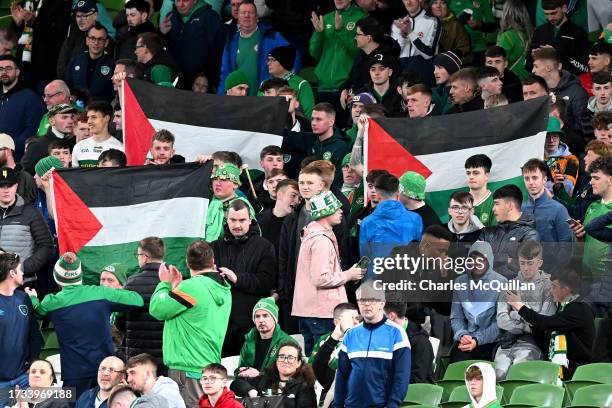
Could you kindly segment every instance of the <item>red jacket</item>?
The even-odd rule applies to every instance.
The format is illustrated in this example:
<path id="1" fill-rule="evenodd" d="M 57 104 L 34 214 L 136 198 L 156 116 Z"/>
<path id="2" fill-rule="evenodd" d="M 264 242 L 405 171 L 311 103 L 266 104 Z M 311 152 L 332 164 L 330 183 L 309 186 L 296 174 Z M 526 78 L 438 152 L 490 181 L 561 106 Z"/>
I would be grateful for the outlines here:
<path id="1" fill-rule="evenodd" d="M 235 399 L 235 395 L 233 391 L 224 388 L 223 392 L 213 407 L 210 402 L 207 395 L 203 394 L 200 398 L 199 403 L 199 408 L 244 408 L 242 404 Z"/>

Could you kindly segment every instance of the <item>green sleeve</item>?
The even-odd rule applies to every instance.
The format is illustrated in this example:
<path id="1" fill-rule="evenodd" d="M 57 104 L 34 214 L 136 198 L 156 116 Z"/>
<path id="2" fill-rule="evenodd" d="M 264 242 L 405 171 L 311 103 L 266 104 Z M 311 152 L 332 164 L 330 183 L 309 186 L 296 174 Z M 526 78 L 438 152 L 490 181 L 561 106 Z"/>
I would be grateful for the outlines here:
<path id="1" fill-rule="evenodd" d="M 171 68 L 165 65 L 159 64 L 153 67 L 151 71 L 151 81 L 156 84 L 160 84 L 162 82 L 167 82 L 172 83 L 173 80 L 172 77 L 173 72 Z"/>
<path id="2" fill-rule="evenodd" d="M 513 47 L 513 44 L 508 31 L 505 31 L 499 35 L 497 42 L 497 45 L 502 48 L 506 51 L 506 54 L 510 54 L 511 51 Z"/>
<path id="3" fill-rule="evenodd" d="M 102 290 L 103 296 L 106 300 L 112 303 L 111 307 L 111 311 L 116 312 L 120 312 L 125 310 L 125 306 L 132 307 L 142 307 L 144 303 L 143 299 L 140 294 L 134 291 L 122 289 L 116 289 L 100 286 L 97 289 Z"/>
<path id="4" fill-rule="evenodd" d="M 39 125 L 37 132 L 37 137 L 41 137 L 45 136 L 47 132 L 50 125 L 48 119 L 48 113 L 45 113 L 42 118 Z"/>
<path id="5" fill-rule="evenodd" d="M 240 351 L 240 355 L 238 363 L 236 368 L 234 372 L 234 378 L 238 378 L 239 370 L 240 372 L 240 367 L 250 367 L 250 364 L 245 363 L 247 351 L 247 349 L 246 340 Z"/>
<path id="6" fill-rule="evenodd" d="M 310 84 L 307 80 L 303 80 L 300 84 L 297 93 L 297 97 L 300 104 L 304 112 L 308 119 L 312 118 L 311 117 L 312 111 L 315 104 L 315 98 Z"/>
<path id="7" fill-rule="evenodd" d="M 32 303 L 33 309 L 37 318 L 41 319 L 45 317 L 47 315 L 47 311 L 45 305 L 41 302 L 39 300 L 37 296 L 30 296 L 30 299 Z"/>
<path id="8" fill-rule="evenodd" d="M 354 6 L 355 8 L 354 12 L 346 16 L 346 22 L 343 17 L 343 26 L 340 31 L 335 33 L 339 36 L 339 41 L 340 45 L 344 48 L 347 53 L 353 56 L 357 53 L 358 49 L 354 40 L 356 31 L 355 24 L 351 24 L 352 28 L 350 31 L 346 28 L 349 23 L 354 23 L 360 19 L 364 17 L 364 14 L 356 12 L 359 10 L 357 6 Z M 335 16 L 332 12 L 331 16 L 332 24 L 335 24 Z"/>
<path id="9" fill-rule="evenodd" d="M 177 287 L 176 292 L 172 291 L 172 284 L 168 282 L 160 282 L 157 286 L 151 298 L 149 308 L 149 312 L 151 316 L 158 320 L 169 320 L 177 316 L 195 305 L 189 301 L 190 296 L 179 290 L 181 286 Z"/>
<path id="10" fill-rule="evenodd" d="M 309 50 L 312 57 L 317 61 L 321 58 L 324 40 L 324 36 L 322 32 L 319 32 L 313 29 L 313 33 L 309 45 Z"/>
<path id="11" fill-rule="evenodd" d="M 554 194 L 556 198 L 560 200 L 564 203 L 569 206 L 571 206 L 575 204 L 576 199 L 571 197 L 566 190 L 563 185 L 559 186 L 555 185 L 553 187 Z"/>

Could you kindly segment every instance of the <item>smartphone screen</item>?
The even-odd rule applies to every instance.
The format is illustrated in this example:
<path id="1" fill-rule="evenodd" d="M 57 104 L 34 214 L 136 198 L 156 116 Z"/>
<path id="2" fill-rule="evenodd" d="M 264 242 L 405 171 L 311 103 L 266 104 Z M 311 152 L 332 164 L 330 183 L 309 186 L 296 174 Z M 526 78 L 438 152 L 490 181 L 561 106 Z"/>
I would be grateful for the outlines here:
<path id="1" fill-rule="evenodd" d="M 369 266 L 371 262 L 371 261 L 367 256 L 366 258 L 365 256 L 361 258 L 357 264 L 357 266 L 361 269 L 367 269 Z"/>

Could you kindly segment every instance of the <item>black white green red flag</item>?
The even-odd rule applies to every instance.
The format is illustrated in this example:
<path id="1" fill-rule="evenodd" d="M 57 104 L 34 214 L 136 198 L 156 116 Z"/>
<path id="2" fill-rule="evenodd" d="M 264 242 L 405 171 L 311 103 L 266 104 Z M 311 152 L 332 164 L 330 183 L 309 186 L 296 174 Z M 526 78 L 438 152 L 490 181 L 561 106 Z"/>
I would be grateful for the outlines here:
<path id="1" fill-rule="evenodd" d="M 269 145 L 281 146 L 283 130 L 287 116 L 287 103 L 283 98 L 265 97 L 230 97 L 205 94 L 159 86 L 145 81 L 129 79 L 122 86 L 124 142 L 128 165 L 143 165 L 152 143 L 152 136 L 156 130 L 167 129 L 175 135 L 175 146 L 176 154 L 184 156 L 187 161 L 193 161 L 198 154 L 211 154 L 216 151 L 223 150 L 238 152 L 250 168 L 259 168 L 259 154 L 262 148 Z"/>
<path id="2" fill-rule="evenodd" d="M 190 164 L 163 166 L 144 166 L 124 168 L 67 169 L 54 172 L 52 182 L 54 210 L 60 253 L 75 252 L 82 261 L 85 284 L 98 284 L 101 269 L 108 264 L 117 262 L 125 265 L 131 274 L 138 269 L 136 256 L 138 240 L 151 236 L 163 238 L 165 245 L 165 260 L 185 272 L 184 261 L 187 247 L 192 241 L 204 237 L 210 190 L 209 185 L 212 161 L 204 165 Z"/>
<path id="3" fill-rule="evenodd" d="M 422 118 L 392 118 L 370 119 L 366 136 L 365 162 L 367 170 L 386 169 L 398 177 L 407 171 L 415 171 L 427 178 L 426 200 L 440 216 L 446 216 L 449 197 L 455 191 L 467 188 L 464 164 L 467 158 L 476 154 L 485 154 L 490 157 L 493 163 L 490 176 L 489 188 L 492 192 L 502 185 L 512 183 L 524 190 L 521 174 L 521 167 L 529 158 L 543 158 L 550 103 L 548 96 L 495 108 L 464 113 Z"/>

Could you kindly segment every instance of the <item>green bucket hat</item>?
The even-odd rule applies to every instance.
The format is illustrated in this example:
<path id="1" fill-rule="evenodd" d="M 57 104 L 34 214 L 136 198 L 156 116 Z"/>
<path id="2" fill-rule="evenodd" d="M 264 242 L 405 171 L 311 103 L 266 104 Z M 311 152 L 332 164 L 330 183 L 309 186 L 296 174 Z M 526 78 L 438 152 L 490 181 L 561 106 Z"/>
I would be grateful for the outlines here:
<path id="1" fill-rule="evenodd" d="M 101 272 L 107 272 L 113 274 L 117 279 L 122 286 L 126 284 L 127 278 L 127 269 L 123 264 L 119 263 L 113 263 L 108 265 L 103 268 Z"/>
<path id="2" fill-rule="evenodd" d="M 330 190 L 326 192 L 322 192 L 313 197 L 310 202 L 310 212 L 312 220 L 316 221 L 316 220 L 333 215 L 337 210 L 342 208 L 342 204 Z"/>
<path id="3" fill-rule="evenodd" d="M 417 200 L 425 200 L 425 194 L 426 182 L 424 177 L 420 174 L 412 171 L 408 171 L 401 176 L 399 180 L 399 192 L 405 196 Z"/>
<path id="4" fill-rule="evenodd" d="M 238 185 L 239 186 L 241 185 L 240 178 L 240 170 L 237 166 L 228 163 L 224 163 L 217 167 L 216 171 L 214 173 L 211 177 L 213 179 L 229 180 Z"/>
<path id="5" fill-rule="evenodd" d="M 548 133 L 564 134 L 564 131 L 562 130 L 560 121 L 554 116 L 550 115 L 548 119 L 547 132 Z"/>
<path id="6" fill-rule="evenodd" d="M 39 160 L 35 166 L 35 174 L 41 177 L 53 168 L 58 169 L 62 169 L 64 168 L 63 164 L 60 159 L 54 156 L 48 156 Z"/>

